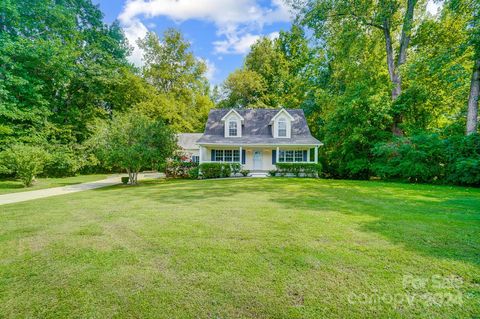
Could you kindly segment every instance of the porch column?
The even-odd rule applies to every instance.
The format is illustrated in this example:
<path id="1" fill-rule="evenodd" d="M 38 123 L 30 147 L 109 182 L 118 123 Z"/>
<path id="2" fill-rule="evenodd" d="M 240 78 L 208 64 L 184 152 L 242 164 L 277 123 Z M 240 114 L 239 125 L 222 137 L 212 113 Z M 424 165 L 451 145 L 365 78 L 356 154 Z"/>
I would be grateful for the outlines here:
<path id="1" fill-rule="evenodd" d="M 203 151 L 204 147 L 202 146 L 200 146 L 199 149 L 199 163 L 200 165 L 203 161 Z"/>
<path id="2" fill-rule="evenodd" d="M 315 164 L 319 163 L 318 162 L 318 146 L 315 146 L 315 153 L 314 151 L 315 159 Z"/>
<path id="3" fill-rule="evenodd" d="M 279 152 L 280 150 L 278 146 L 277 145 L 276 152 L 276 163 L 280 162 L 279 161 Z"/>
<path id="4" fill-rule="evenodd" d="M 243 162 L 242 153 L 243 149 L 241 145 L 239 148 L 239 154 L 240 164 L 244 163 Z"/>

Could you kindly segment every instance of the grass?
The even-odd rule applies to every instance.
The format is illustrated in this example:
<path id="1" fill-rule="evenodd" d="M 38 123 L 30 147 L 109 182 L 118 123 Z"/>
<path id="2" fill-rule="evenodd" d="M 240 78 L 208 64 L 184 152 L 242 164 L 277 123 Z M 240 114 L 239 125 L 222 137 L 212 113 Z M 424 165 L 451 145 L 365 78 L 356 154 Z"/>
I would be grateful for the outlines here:
<path id="1" fill-rule="evenodd" d="M 3 206 L 0 211 L 0 317 L 83 318 L 127 317 L 144 318 L 398 318 L 457 318 L 478 316 L 480 310 L 480 190 L 455 187 L 352 181 L 271 178 L 194 181 L 159 181 L 144 183 L 138 187 L 118 186 Z"/>
<path id="2" fill-rule="evenodd" d="M 94 181 L 103 179 L 108 176 L 104 174 L 93 174 L 91 175 L 81 175 L 69 177 L 59 178 L 38 178 L 31 187 L 24 187 L 21 181 L 13 179 L 6 179 L 0 180 L 0 195 L 4 194 L 36 190 L 55 187 L 64 186 Z"/>

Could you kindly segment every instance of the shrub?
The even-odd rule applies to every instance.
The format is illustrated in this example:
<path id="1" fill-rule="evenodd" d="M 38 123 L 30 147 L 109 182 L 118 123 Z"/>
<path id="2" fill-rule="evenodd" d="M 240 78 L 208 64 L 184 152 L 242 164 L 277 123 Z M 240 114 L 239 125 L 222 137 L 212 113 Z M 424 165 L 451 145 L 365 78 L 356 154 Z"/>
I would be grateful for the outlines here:
<path id="1" fill-rule="evenodd" d="M 228 177 L 231 175 L 231 171 L 232 171 L 229 163 L 202 163 L 199 167 L 203 178 L 213 178 Z"/>
<path id="2" fill-rule="evenodd" d="M 377 144 L 373 150 L 373 153 L 377 159 L 373 166 L 374 172 L 380 177 L 386 179 L 402 179 L 414 182 L 431 182 L 443 178 L 445 162 L 444 153 L 444 142 L 435 134 L 422 134 L 414 136 L 398 138 L 391 142 Z"/>
<path id="3" fill-rule="evenodd" d="M 3 151 L 0 156 L 0 161 L 4 171 L 13 173 L 18 178 L 19 178 L 26 187 L 31 186 L 36 175 L 42 173 L 44 167 L 50 158 L 50 154 L 40 147 L 28 145 L 16 144 Z"/>
<path id="4" fill-rule="evenodd" d="M 468 136 L 454 136 L 448 139 L 445 144 L 446 168 L 446 182 L 465 185 L 473 185 L 480 186 L 480 134 L 472 134 Z"/>
<path id="5" fill-rule="evenodd" d="M 163 170 L 167 178 L 190 178 L 190 171 L 198 166 L 198 164 L 194 162 L 187 162 L 176 160 L 168 160 L 163 166 Z"/>
<path id="6" fill-rule="evenodd" d="M 50 152 L 51 156 L 50 161 L 46 164 L 44 169 L 43 174 L 50 177 L 57 177 L 74 176 L 82 167 L 82 161 L 78 159 L 80 157 L 75 154 L 72 150 L 67 147 L 56 147 Z"/>
<path id="7" fill-rule="evenodd" d="M 194 179 L 198 179 L 199 177 L 199 167 L 197 166 L 192 168 L 188 171 L 189 178 Z"/>
<path id="8" fill-rule="evenodd" d="M 126 185 L 126 183 L 127 185 L 129 181 L 129 177 L 121 177 L 121 182 Z"/>
<path id="9" fill-rule="evenodd" d="M 230 163 L 231 170 L 234 176 L 235 176 L 240 172 L 241 168 L 241 164 L 239 163 L 232 163 L 231 165 Z"/>
<path id="10" fill-rule="evenodd" d="M 271 177 L 275 177 L 277 172 L 277 170 L 269 170 L 268 173 Z"/>
<path id="11" fill-rule="evenodd" d="M 480 137 L 477 133 L 467 136 L 460 135 L 452 136 L 446 139 L 434 134 L 420 134 L 409 137 L 398 138 L 390 142 L 377 144 L 373 151 L 376 158 L 373 168 L 377 175 L 384 179 L 401 179 L 413 182 L 442 182 L 467 185 L 480 185 Z"/>
<path id="12" fill-rule="evenodd" d="M 451 166 L 449 170 L 448 181 L 458 184 L 473 185 L 480 185 L 480 158 L 475 159 L 473 158 L 468 158 L 466 159 L 461 159 L 454 162 Z"/>
<path id="13" fill-rule="evenodd" d="M 277 169 L 276 174 L 277 172 L 280 176 L 284 176 L 288 174 L 292 174 L 297 177 L 303 176 L 304 177 L 317 177 L 320 175 L 322 166 L 320 163 L 314 164 L 316 163 L 277 163 L 276 165 Z"/>
<path id="14" fill-rule="evenodd" d="M 231 164 L 223 164 L 221 172 L 221 177 L 230 177 L 232 173 Z"/>
<path id="15" fill-rule="evenodd" d="M 245 177 L 248 176 L 249 172 L 250 174 L 250 170 L 241 170 L 240 173 L 243 174 L 241 175 Z"/>

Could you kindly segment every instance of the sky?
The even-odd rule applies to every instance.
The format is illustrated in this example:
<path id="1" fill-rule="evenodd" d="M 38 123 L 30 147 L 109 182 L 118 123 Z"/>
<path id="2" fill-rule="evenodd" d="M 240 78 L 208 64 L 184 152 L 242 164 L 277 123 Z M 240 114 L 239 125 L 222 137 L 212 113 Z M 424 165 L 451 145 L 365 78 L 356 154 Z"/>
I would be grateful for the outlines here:
<path id="1" fill-rule="evenodd" d="M 280 30 L 289 30 L 291 23 L 291 14 L 289 9 L 282 0 L 119 0 L 94 0 L 104 14 L 104 21 L 108 24 L 118 19 L 129 42 L 134 48 L 130 61 L 137 65 L 142 65 L 142 53 L 136 45 L 136 39 L 144 37 L 147 31 L 153 31 L 160 35 L 168 28 L 173 27 L 179 29 L 192 46 L 192 50 L 196 56 L 204 60 L 208 68 L 207 77 L 212 84 L 219 84 L 234 70 L 241 67 L 245 56 L 248 52 L 250 47 L 260 36 L 277 37 Z"/>
<path id="2" fill-rule="evenodd" d="M 99 5 L 104 15 L 104 21 L 108 24 L 118 19 L 129 42 L 134 48 L 133 53 L 129 58 L 131 62 L 138 66 L 142 65 L 142 53 L 136 44 L 136 40 L 145 36 L 148 31 L 153 31 L 160 35 L 168 28 L 174 27 L 180 30 L 192 46 L 192 50 L 196 56 L 204 60 L 208 68 L 207 77 L 212 84 L 219 84 L 234 70 L 241 67 L 245 56 L 248 52 L 251 45 L 261 36 L 275 38 L 280 30 L 287 30 L 291 27 L 292 14 L 283 0 L 92 0 Z M 427 10 L 434 14 L 441 6 L 441 1 L 428 0 Z"/>

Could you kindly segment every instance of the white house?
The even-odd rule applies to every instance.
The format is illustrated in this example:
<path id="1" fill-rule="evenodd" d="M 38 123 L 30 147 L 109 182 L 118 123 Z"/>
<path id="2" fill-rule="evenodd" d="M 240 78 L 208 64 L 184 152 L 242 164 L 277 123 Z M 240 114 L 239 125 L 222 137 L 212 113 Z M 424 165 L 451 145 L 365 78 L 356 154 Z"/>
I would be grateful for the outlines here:
<path id="1" fill-rule="evenodd" d="M 179 134 L 179 145 L 193 157 L 198 156 L 199 163 L 210 162 L 240 162 L 244 168 L 256 172 L 265 172 L 275 168 L 275 163 L 286 162 L 305 162 L 318 163 L 318 147 L 324 144 L 312 136 L 308 127 L 303 110 L 299 109 L 212 109 L 209 114 L 204 133 Z M 193 142 L 196 147 L 191 147 Z M 196 139 L 196 143 L 191 141 Z"/>
<path id="2" fill-rule="evenodd" d="M 195 162 L 199 162 L 199 145 L 196 143 L 203 134 L 204 133 L 179 133 L 181 134 L 177 134 L 177 143 L 179 147 L 180 145 L 181 151 L 180 149 L 181 153 L 189 157 L 189 159 Z"/>

